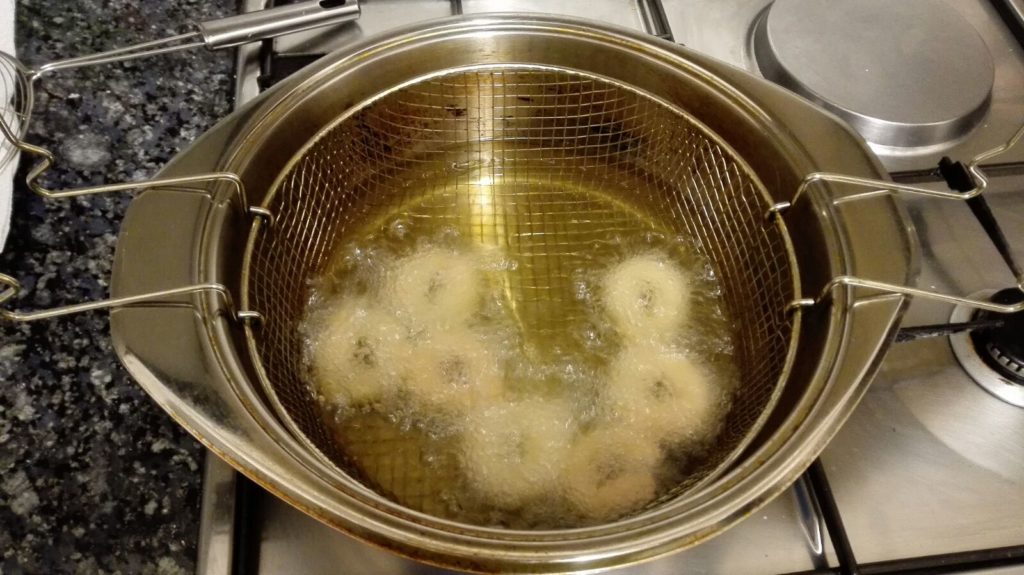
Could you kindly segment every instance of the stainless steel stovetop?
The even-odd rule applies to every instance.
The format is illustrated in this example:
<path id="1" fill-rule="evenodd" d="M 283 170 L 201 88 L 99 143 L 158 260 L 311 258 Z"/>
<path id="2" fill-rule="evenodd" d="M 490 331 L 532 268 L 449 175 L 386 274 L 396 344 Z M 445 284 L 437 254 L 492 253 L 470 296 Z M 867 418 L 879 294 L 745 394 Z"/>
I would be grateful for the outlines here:
<path id="1" fill-rule="evenodd" d="M 844 117 L 864 135 L 895 179 L 945 189 L 933 172 L 944 154 L 963 161 L 1008 139 L 1024 120 L 1024 4 L 1015 0 L 833 0 L 635 0 L 364 0 L 360 21 L 342 27 L 297 35 L 239 50 L 238 103 L 257 96 L 261 88 L 324 53 L 390 28 L 461 12 L 545 11 L 603 20 L 670 39 L 781 83 Z M 812 469 L 785 494 L 723 534 L 699 546 L 655 561 L 615 572 L 624 575 L 675 573 L 1024 573 L 1024 409 L 1003 402 L 974 383 L 955 356 L 948 336 L 894 344 L 864 400 Z M 320 524 L 238 476 L 216 457 L 207 457 L 199 565 L 201 575 L 241 573 L 443 573 L 364 544 Z M 963 203 L 913 199 L 906 202 L 923 248 L 919 287 L 966 295 L 1013 285 L 1013 278 L 968 208 Z M 986 197 L 1019 261 L 1024 259 L 1024 145 L 999 158 Z M 915 300 L 903 326 L 949 323 L 952 308 Z M 244 0 L 244 10 L 260 9 L 263 0 Z"/>

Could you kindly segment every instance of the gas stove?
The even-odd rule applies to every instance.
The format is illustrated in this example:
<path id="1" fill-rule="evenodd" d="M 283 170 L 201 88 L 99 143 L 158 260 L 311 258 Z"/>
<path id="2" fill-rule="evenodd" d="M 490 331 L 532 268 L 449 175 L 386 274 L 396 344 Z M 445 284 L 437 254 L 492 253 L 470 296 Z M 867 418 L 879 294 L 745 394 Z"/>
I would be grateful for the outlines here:
<path id="1" fill-rule="evenodd" d="M 946 336 L 941 325 L 977 320 L 970 312 L 918 298 L 904 317 L 904 342 L 892 346 L 867 395 L 822 456 L 789 491 L 720 536 L 698 546 L 652 562 L 616 571 L 622 574 L 691 573 L 1024 573 L 1024 406 L 1024 387 L 1010 385 L 1016 364 L 977 355 L 985 345 L 967 332 Z M 548 12 L 601 20 L 677 42 L 779 83 L 845 119 L 865 138 L 895 180 L 938 190 L 949 189 L 936 168 L 942 156 L 964 161 L 1005 142 L 1024 121 L 1024 4 L 1013 0 L 865 0 L 824 2 L 813 0 L 571 0 L 555 3 L 536 0 L 363 0 L 359 22 L 291 36 L 239 49 L 236 102 L 240 104 L 323 54 L 392 28 L 450 15 L 489 12 Z M 366 545 L 316 522 L 245 479 L 212 455 L 206 465 L 198 573 L 205 575 L 240 573 L 446 573 Z M 944 293 L 986 295 L 1016 282 L 985 230 L 965 203 L 910 197 L 905 201 L 922 248 L 917 286 Z M 999 157 L 999 165 L 985 166 L 991 182 L 984 196 L 1018 262 L 1024 254 L 1024 144 Z M 264 7 L 263 0 L 244 0 L 244 12 Z"/>

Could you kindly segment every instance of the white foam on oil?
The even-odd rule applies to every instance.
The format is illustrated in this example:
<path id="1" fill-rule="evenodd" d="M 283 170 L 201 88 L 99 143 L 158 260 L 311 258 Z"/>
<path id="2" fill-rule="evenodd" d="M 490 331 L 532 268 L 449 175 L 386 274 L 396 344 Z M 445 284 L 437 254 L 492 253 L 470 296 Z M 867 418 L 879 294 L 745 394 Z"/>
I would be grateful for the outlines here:
<path id="1" fill-rule="evenodd" d="M 688 454 L 698 454 L 713 439 L 737 381 L 729 321 L 723 310 L 722 295 L 710 267 L 685 240 L 651 232 L 614 236 L 594 248 L 572 272 L 573 317 L 555 333 L 534 334 L 510 294 L 508 278 L 520 271 L 521 262 L 496 248 L 472 243 L 453 229 L 423 237 L 409 220 L 395 218 L 372 233 L 341 246 L 334 264 L 315 282 L 303 326 L 310 383 L 345 441 L 363 446 L 350 450 L 362 474 L 373 484 L 384 485 L 399 502 L 425 508 L 414 496 L 388 483 L 397 474 L 433 484 L 443 515 L 469 522 L 520 528 L 575 526 L 614 519 L 648 504 L 683 474 Z M 380 433 L 380 421 L 392 427 L 388 439 L 406 435 L 419 446 L 407 460 L 383 456 L 372 447 Z"/>

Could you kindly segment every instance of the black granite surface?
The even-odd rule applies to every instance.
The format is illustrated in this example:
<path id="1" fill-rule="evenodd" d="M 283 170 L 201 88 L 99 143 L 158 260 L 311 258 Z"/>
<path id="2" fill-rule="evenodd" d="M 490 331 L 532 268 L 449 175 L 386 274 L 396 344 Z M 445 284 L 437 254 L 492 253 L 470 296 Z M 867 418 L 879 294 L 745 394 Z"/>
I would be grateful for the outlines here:
<path id="1" fill-rule="evenodd" d="M 23 325 L 0 323 L 0 573 L 192 573 L 195 565 L 203 451 L 129 377 L 112 352 L 107 313 L 99 312 Z M 59 165 L 47 182 L 53 186 L 72 186 L 141 178 L 151 174 L 230 110 L 232 53 L 200 50 L 100 68 L 56 73 L 40 82 L 29 140 L 56 151 Z M 0 261 L 0 271 L 16 276 L 27 290 L 15 304 L 21 308 L 44 308 L 106 297 L 117 230 L 131 198 L 127 194 L 66 200 L 40 200 L 21 185 L 16 188 L 12 232 Z M 234 13 L 235 0 L 81 0 L 74 2 L 19 0 L 17 7 L 17 43 L 20 57 L 31 63 L 97 51 L 185 30 L 189 21 Z"/>

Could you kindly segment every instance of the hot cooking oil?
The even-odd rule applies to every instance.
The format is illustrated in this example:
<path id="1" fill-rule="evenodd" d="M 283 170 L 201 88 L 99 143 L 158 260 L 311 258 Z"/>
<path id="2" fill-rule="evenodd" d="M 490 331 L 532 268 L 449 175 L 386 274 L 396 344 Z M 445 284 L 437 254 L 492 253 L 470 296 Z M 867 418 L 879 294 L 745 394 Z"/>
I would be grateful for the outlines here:
<path id="1" fill-rule="evenodd" d="M 337 241 L 333 263 L 313 284 L 303 329 L 307 339 L 308 381 L 358 477 L 380 492 L 410 508 L 471 523 L 521 528 L 576 526 L 608 520 L 638 510 L 679 484 L 713 439 L 736 386 L 733 330 L 714 270 L 686 230 L 673 229 L 644 205 L 645 179 L 603 178 L 585 166 L 547 170 L 533 162 L 523 168 L 469 160 L 422 171 L 425 176 L 404 180 L 402 193 L 380 193 L 362 228 L 350 229 Z M 625 420 L 607 398 L 615 379 L 650 383 L 657 401 L 684 401 L 658 395 L 660 388 L 690 384 L 674 380 L 673 366 L 661 372 L 635 361 L 671 366 L 692 364 L 706 388 L 704 423 L 675 434 Z M 616 266 L 639 261 L 650 271 L 650 289 L 638 288 L 636 306 L 685 288 L 686 298 L 668 305 L 686 306 L 686 320 L 675 327 L 654 317 L 631 321 L 629 330 L 611 319 L 609 281 L 637 280 L 638 270 L 615 280 Z M 331 354 L 341 382 L 327 382 L 316 358 Z M 325 322 L 346 321 L 325 344 Z M 671 428 L 675 416 L 659 412 Z M 352 392 L 358 377 L 361 392 Z"/>

